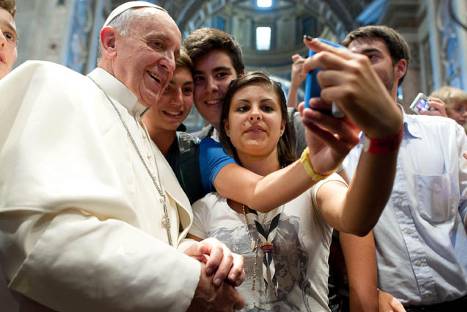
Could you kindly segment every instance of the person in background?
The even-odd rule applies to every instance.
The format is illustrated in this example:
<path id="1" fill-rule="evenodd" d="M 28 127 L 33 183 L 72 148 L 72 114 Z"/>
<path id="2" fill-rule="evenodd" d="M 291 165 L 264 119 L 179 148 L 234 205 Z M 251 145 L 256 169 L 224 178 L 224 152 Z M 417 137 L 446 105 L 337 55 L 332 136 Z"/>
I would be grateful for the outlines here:
<path id="1" fill-rule="evenodd" d="M 298 54 L 294 54 L 291 58 L 292 59 L 291 72 L 291 81 L 290 86 L 288 92 L 287 102 L 287 106 L 291 108 L 296 108 L 298 105 L 298 91 L 301 85 L 305 79 L 306 75 L 303 70 L 303 65 L 305 58 Z"/>
<path id="2" fill-rule="evenodd" d="M 444 102 L 445 106 L 446 116 L 456 121 L 457 123 L 465 128 L 467 119 L 467 92 L 460 89 L 448 86 L 444 86 L 439 89 L 434 91 L 430 94 L 430 98 L 437 98 Z"/>
<path id="3" fill-rule="evenodd" d="M 404 114 L 404 132 L 397 163 L 397 172 L 391 196 L 380 218 L 373 231 L 376 245 L 378 277 L 378 286 L 384 293 L 380 297 L 394 303 L 393 296 L 400 300 L 407 311 L 463 311 L 467 303 L 467 237 L 467 162 L 462 153 L 467 150 L 467 142 L 464 129 L 451 119 L 435 116 L 411 115 Z M 396 102 L 397 88 L 405 77 L 410 59 L 408 44 L 402 36 L 392 28 L 378 25 L 359 28 L 349 33 L 342 43 L 353 52 L 365 55 L 392 98 Z M 363 138 L 361 143 L 354 148 L 344 161 L 344 167 L 350 179 L 356 173 L 359 155 L 367 149 L 367 144 Z M 402 311 L 402 307 L 393 305 L 385 306 L 380 305 L 380 309 Z M 375 116 L 374 122 L 384 122 L 385 115 Z"/>
<path id="4" fill-rule="evenodd" d="M 306 148 L 305 131 L 303 126 L 301 122 L 301 117 L 297 110 L 298 104 L 298 91 L 302 83 L 306 77 L 306 73 L 303 72 L 303 66 L 304 58 L 298 54 L 294 54 L 291 58 L 292 59 L 291 72 L 291 81 L 290 86 L 288 91 L 287 102 L 289 117 L 293 123 L 296 135 L 296 154 L 299 155 Z"/>
<path id="5" fill-rule="evenodd" d="M 16 0 L 0 0 L 0 79 L 10 72 L 17 58 L 17 35 L 15 22 L 14 18 L 16 13 Z"/>

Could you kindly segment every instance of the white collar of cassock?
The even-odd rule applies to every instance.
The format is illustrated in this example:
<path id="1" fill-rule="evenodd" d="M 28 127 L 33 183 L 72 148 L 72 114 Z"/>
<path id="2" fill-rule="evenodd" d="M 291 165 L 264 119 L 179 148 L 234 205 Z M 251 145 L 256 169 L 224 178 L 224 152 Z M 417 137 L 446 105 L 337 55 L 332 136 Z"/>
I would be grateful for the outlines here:
<path id="1" fill-rule="evenodd" d="M 92 72 L 88 74 L 103 90 L 108 96 L 116 101 L 125 107 L 131 115 L 135 116 L 141 116 L 147 108 L 142 104 L 138 100 L 136 96 L 121 82 L 108 72 L 101 68 L 95 68 Z"/>

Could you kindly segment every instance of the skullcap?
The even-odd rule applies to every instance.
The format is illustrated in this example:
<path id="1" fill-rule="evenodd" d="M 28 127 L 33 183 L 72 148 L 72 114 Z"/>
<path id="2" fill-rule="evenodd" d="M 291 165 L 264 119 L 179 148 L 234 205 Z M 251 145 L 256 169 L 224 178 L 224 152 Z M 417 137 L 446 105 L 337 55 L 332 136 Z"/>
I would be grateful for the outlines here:
<path id="1" fill-rule="evenodd" d="M 103 27 L 107 26 L 118 16 L 124 12 L 130 9 L 135 8 L 139 8 L 150 7 L 154 8 L 167 12 L 165 9 L 160 6 L 154 4 L 149 2 L 143 1 L 131 1 L 124 3 L 115 8 L 109 15 L 104 24 Z"/>

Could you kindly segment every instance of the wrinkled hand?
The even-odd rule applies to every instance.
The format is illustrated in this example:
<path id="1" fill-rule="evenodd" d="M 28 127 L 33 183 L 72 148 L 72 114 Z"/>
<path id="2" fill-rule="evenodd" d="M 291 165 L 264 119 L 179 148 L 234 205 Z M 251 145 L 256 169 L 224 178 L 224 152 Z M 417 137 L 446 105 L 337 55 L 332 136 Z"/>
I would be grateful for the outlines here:
<path id="1" fill-rule="evenodd" d="M 378 289 L 378 297 L 379 311 L 382 312 L 406 312 L 405 308 L 403 306 L 399 301 L 399 300 L 392 296 L 391 294 Z"/>
<path id="2" fill-rule="evenodd" d="M 305 59 L 306 58 L 304 58 L 298 54 L 294 54 L 291 58 L 292 58 L 291 75 L 291 85 L 297 87 L 299 87 L 306 77 L 306 75 L 303 70 L 303 66 Z"/>
<path id="3" fill-rule="evenodd" d="M 185 251 L 186 254 L 197 259 L 206 265 L 206 274 L 209 276 L 213 275 L 213 284 L 218 287 L 227 279 L 231 285 L 238 286 L 245 280 L 245 273 L 243 265 L 243 256 L 231 252 L 227 246 L 214 238 L 209 238 L 195 243 L 187 249 Z"/>
<path id="4" fill-rule="evenodd" d="M 425 115 L 438 116 L 447 117 L 446 106 L 444 102 L 440 99 L 435 97 L 429 97 L 428 99 L 429 107 L 430 107 L 428 111 L 423 112 L 419 113 Z"/>
<path id="5" fill-rule="evenodd" d="M 202 312 L 206 311 L 213 312 L 228 312 L 240 309 L 245 305 L 244 300 L 233 286 L 225 283 L 218 287 L 214 285 L 212 276 L 208 276 L 205 265 L 201 264 L 201 268 L 200 279 L 193 298 L 187 312 Z"/>
<path id="6" fill-rule="evenodd" d="M 304 73 L 316 68 L 321 68 L 317 78 L 321 88 L 321 102 L 327 104 L 335 102 L 351 123 L 356 125 L 368 136 L 372 138 L 381 138 L 390 136 L 400 131 L 402 124 L 402 113 L 373 68 L 369 60 L 366 56 L 354 53 L 346 49 L 337 49 L 315 39 L 310 41 L 304 40 L 305 44 L 317 53 L 305 60 L 303 67 Z"/>

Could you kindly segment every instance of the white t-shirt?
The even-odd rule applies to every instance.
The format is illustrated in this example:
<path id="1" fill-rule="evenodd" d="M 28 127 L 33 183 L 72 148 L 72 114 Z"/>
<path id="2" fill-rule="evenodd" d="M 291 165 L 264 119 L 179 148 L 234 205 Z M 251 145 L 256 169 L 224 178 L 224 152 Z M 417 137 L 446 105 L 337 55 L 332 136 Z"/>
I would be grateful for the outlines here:
<path id="1" fill-rule="evenodd" d="M 233 252 L 243 255 L 245 263 L 246 280 L 238 289 L 247 302 L 244 311 L 329 311 L 328 304 L 328 259 L 332 228 L 324 222 L 317 210 L 315 197 L 318 189 L 324 182 L 335 180 L 343 181 L 338 175 L 334 174 L 291 201 L 278 208 L 281 213 L 276 235 L 272 242 L 274 247 L 272 253 L 275 266 L 275 273 L 278 287 L 275 295 L 270 293 L 266 294 L 263 279 L 262 251 L 259 249 L 258 255 L 253 251 L 252 240 L 249 235 L 243 214 L 238 213 L 229 206 L 226 199 L 215 193 L 208 194 L 193 204 L 194 221 L 189 233 L 201 238 L 214 237 L 227 245 Z M 266 227 L 272 218 L 258 212 L 258 221 L 266 220 Z M 255 279 L 255 292 L 251 289 Z M 252 233 L 256 234 L 252 227 Z"/>

